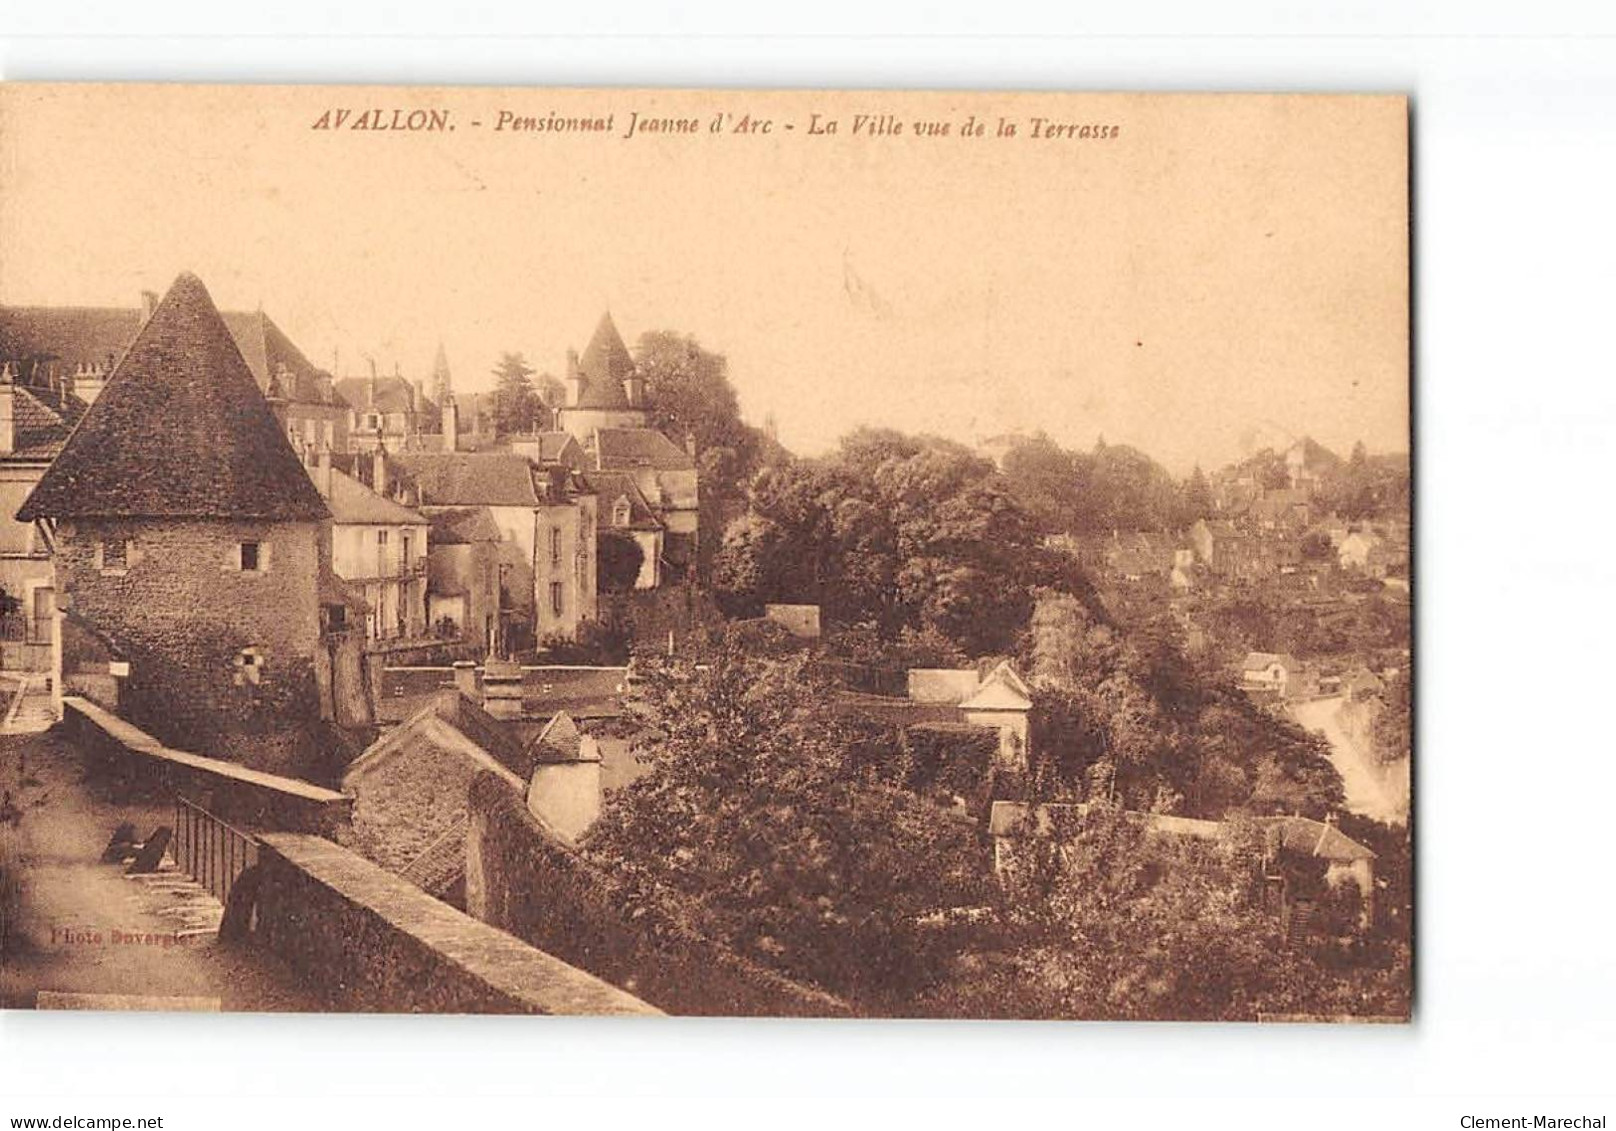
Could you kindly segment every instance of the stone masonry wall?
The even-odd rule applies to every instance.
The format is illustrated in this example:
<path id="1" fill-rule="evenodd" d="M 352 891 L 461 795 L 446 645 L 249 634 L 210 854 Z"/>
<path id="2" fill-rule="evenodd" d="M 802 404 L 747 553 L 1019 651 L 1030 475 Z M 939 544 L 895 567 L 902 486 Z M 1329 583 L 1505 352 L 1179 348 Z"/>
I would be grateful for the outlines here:
<path id="1" fill-rule="evenodd" d="M 178 796 L 193 801 L 220 818 L 243 829 L 309 832 L 328 837 L 340 836 L 349 824 L 352 799 L 301 779 L 286 778 L 193 752 L 174 749 L 93 703 L 73 696 L 65 697 L 62 725 L 66 737 L 83 755 L 87 772 L 116 798 L 141 797 L 168 800 Z"/>
<path id="2" fill-rule="evenodd" d="M 319 528 L 314 524 L 279 524 L 238 521 L 79 520 L 62 523 L 57 536 L 57 572 L 62 601 L 116 647 L 132 667 L 119 703 L 128 718 L 166 742 L 184 749 L 206 749 L 221 757 L 275 772 L 298 774 L 313 757 L 319 710 L 313 659 L 319 639 Z M 238 544 L 250 539 L 268 548 L 268 569 L 260 573 L 243 572 L 234 566 Z M 128 568 L 118 572 L 102 568 L 97 556 L 105 541 L 128 540 Z M 255 683 L 238 658 L 249 648 L 261 658 Z"/>
<path id="3" fill-rule="evenodd" d="M 852 1012 L 845 1002 L 753 963 L 692 929 L 671 898 L 659 913 L 631 916 L 611 876 L 557 840 L 500 777 L 487 772 L 472 785 L 467 850 L 466 900 L 469 913 L 625 989 L 673 1014 L 721 1016 L 847 1016 Z"/>
<path id="4" fill-rule="evenodd" d="M 261 837 L 256 889 L 257 916 L 252 941 L 285 961 L 334 1007 L 373 1012 L 407 1012 L 654 1015 L 657 1010 L 622 990 L 458 911 L 329 840 L 298 834 L 269 834 Z"/>

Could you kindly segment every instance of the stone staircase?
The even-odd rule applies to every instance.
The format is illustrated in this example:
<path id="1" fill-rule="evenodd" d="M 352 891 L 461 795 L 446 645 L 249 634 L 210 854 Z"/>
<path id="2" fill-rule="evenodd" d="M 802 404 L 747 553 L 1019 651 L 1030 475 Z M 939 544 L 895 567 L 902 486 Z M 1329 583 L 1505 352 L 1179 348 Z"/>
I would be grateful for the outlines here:
<path id="1" fill-rule="evenodd" d="M 172 931 L 177 937 L 202 942 L 209 938 L 216 938 L 224 911 L 223 905 L 200 884 L 178 869 L 171 857 L 165 856 L 157 871 L 149 873 L 126 873 L 124 879 L 140 887 L 136 898 L 159 917 L 172 923 Z"/>

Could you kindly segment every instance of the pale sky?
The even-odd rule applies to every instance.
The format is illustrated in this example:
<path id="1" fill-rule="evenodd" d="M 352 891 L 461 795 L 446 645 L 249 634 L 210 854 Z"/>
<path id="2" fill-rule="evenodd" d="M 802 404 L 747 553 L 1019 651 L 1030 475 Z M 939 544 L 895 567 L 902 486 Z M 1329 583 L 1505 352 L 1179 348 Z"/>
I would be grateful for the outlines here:
<path id="1" fill-rule="evenodd" d="M 358 374 L 369 354 L 383 371 L 425 376 L 441 339 L 460 390 L 488 388 L 497 355 L 511 349 L 557 375 L 608 306 L 630 344 L 647 329 L 679 329 L 726 356 L 748 420 L 774 414 L 786 446 L 814 454 L 860 423 L 936 432 L 968 442 L 1039 428 L 1068 445 L 1135 443 L 1179 472 L 1236 459 L 1253 439 L 1308 434 L 1343 453 L 1360 437 L 1374 452 L 1408 449 L 1406 110 L 1401 98 L 787 93 L 476 89 L 28 86 L 0 87 L 0 302 L 127 306 L 192 269 L 224 309 L 264 308 L 316 364 Z M 364 131 L 347 128 L 368 108 L 445 109 L 453 132 Z M 500 111 L 533 118 L 613 115 L 611 133 L 495 132 Z M 622 137 L 631 114 L 696 118 L 698 133 Z M 1029 136 L 1033 118 L 1119 128 L 1109 139 Z M 852 132 L 855 115 L 891 114 L 905 129 L 895 136 Z M 733 133 L 743 113 L 772 122 L 769 133 Z M 950 123 L 948 137 L 915 136 L 919 119 Z M 310 128 L 334 108 L 350 109 L 341 129 Z M 974 114 L 988 135 L 963 138 L 958 126 Z M 1016 138 L 994 137 L 1001 116 L 1019 124 Z M 839 131 L 810 134 L 813 114 Z"/>

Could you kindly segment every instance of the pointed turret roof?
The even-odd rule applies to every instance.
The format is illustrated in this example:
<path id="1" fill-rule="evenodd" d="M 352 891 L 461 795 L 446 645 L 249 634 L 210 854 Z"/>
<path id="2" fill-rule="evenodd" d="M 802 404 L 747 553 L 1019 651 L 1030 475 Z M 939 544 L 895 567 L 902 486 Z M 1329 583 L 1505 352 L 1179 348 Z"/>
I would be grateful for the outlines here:
<path id="1" fill-rule="evenodd" d="M 254 518 L 288 521 L 323 519 L 329 513 L 269 407 L 243 355 L 200 280 L 188 273 L 180 275 L 117 365 L 107 385 L 19 511 L 18 519 L 88 517 Z"/>
<path id="2" fill-rule="evenodd" d="M 590 408 L 630 408 L 623 382 L 635 373 L 635 365 L 608 311 L 602 317 L 578 364 L 578 369 L 584 380 L 577 407 Z"/>

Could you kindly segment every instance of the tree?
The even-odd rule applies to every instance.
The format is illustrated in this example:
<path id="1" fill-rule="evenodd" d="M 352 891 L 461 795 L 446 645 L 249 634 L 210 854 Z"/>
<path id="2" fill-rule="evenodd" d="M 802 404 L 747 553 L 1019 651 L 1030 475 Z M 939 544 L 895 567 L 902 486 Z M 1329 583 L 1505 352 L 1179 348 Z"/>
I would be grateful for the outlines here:
<path id="1" fill-rule="evenodd" d="M 890 637 L 909 629 L 934 632 L 970 656 L 1010 651 L 1025 625 L 1035 587 L 1064 579 L 1070 565 L 1042 546 L 1037 525 L 992 464 L 960 445 L 932 437 L 912 437 L 890 430 L 862 429 L 844 438 L 840 450 L 829 457 L 764 468 L 751 482 L 747 515 L 729 529 L 714 572 L 721 597 L 729 608 L 755 607 L 765 601 L 818 602 L 828 622 L 844 625 L 871 622 Z"/>
<path id="2" fill-rule="evenodd" d="M 887 1009 L 936 980 L 948 958 L 933 951 L 923 920 L 931 913 L 978 902 L 987 892 L 984 859 L 973 833 L 912 793 L 879 780 L 867 767 L 897 760 L 896 736 L 867 728 L 824 706 L 832 695 L 806 655 L 764 660 L 738 647 L 719 646 L 701 668 L 685 662 L 648 658 L 639 709 L 656 740 L 648 752 L 650 772 L 612 795 L 584 845 L 589 855 L 624 878 L 635 901 L 671 888 L 696 904 L 700 929 L 756 961 L 859 1001 L 873 1011 Z"/>
<path id="3" fill-rule="evenodd" d="M 732 469 L 729 477 L 710 483 L 721 494 L 738 494 L 754 467 L 760 440 L 756 431 L 741 420 L 738 397 L 729 379 L 726 357 L 704 349 L 694 337 L 667 330 L 647 332 L 640 337 L 636 352 L 636 365 L 645 382 L 652 426 L 682 444 L 687 436 L 694 436 L 698 452 L 727 448 Z"/>
<path id="4" fill-rule="evenodd" d="M 597 539 L 597 561 L 598 585 L 601 591 L 617 593 L 628 592 L 634 588 L 644 562 L 644 553 L 639 543 L 631 536 L 618 531 L 608 530 L 602 532 Z"/>
<path id="5" fill-rule="evenodd" d="M 929 1011 L 949 1016 L 1056 1017 L 1083 1019 L 1253 1020 L 1261 1012 L 1406 1015 L 1408 998 L 1406 954 L 1400 966 L 1394 948 L 1367 948 L 1360 939 L 1344 951 L 1335 938 L 1286 938 L 1281 918 L 1262 903 L 1257 864 L 1264 854 L 1259 830 L 1235 823 L 1228 836 L 1214 840 L 1151 833 L 1139 818 L 1099 799 L 1081 814 L 1053 812 L 1042 829 L 1029 822 L 1012 841 L 1015 864 L 1007 876 L 1008 891 L 997 921 L 997 944 L 960 962 L 960 974 L 928 999 Z M 1346 905 L 1356 894 L 1320 890 L 1321 902 Z M 1321 862 L 1306 859 L 1282 865 L 1304 870 Z"/>
<path id="6" fill-rule="evenodd" d="M 1188 478 L 1180 487 L 1178 505 L 1177 526 L 1189 527 L 1199 520 L 1211 517 L 1215 510 L 1211 489 L 1201 467 L 1197 464 Z"/>
<path id="7" fill-rule="evenodd" d="M 503 353 L 493 372 L 496 379 L 494 394 L 494 416 L 497 429 L 502 434 L 527 432 L 532 430 L 542 406 L 530 380 L 535 372 L 520 352 Z"/>

